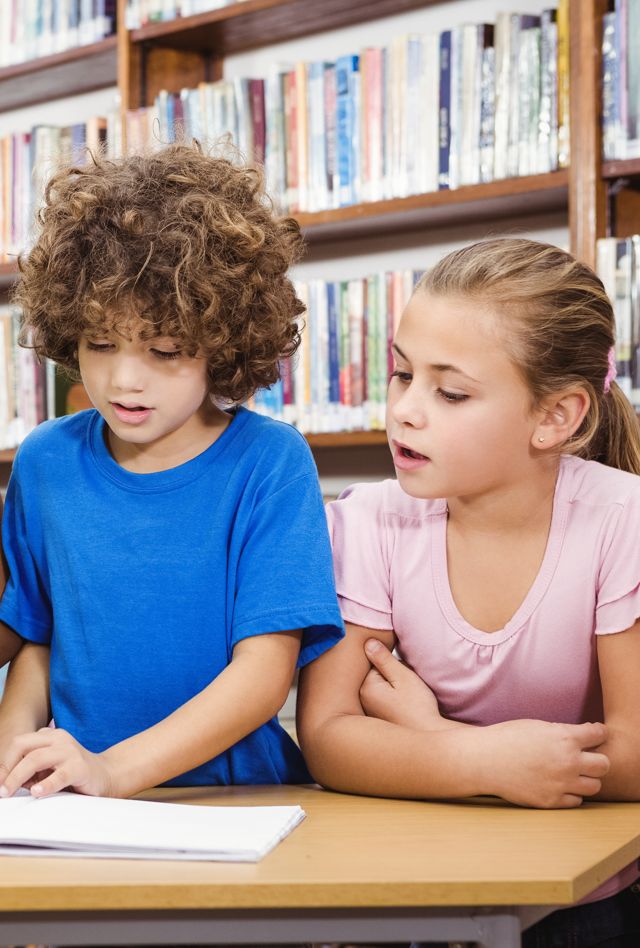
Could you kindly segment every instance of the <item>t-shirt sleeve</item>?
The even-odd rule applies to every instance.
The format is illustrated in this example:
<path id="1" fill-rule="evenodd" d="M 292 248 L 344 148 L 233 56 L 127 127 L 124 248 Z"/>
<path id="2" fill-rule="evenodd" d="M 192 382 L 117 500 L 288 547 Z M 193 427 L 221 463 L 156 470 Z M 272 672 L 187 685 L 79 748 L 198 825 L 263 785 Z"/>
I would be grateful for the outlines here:
<path id="1" fill-rule="evenodd" d="M 255 635 L 297 629 L 304 630 L 297 666 L 302 667 L 336 644 L 345 633 L 336 597 L 329 540 L 322 499 L 315 471 L 295 478 L 257 503 L 246 533 L 246 539 L 238 563 L 232 634 L 232 646 L 241 640 Z"/>
<path id="2" fill-rule="evenodd" d="M 387 536 L 382 499 L 383 484 L 360 484 L 349 488 L 335 501 L 328 505 L 327 515 L 333 552 L 336 587 L 342 616 L 345 621 L 367 628 L 382 630 L 393 630 L 387 543 Z"/>
<path id="3" fill-rule="evenodd" d="M 600 570 L 596 609 L 596 634 L 607 634 L 620 632 L 629 629 L 640 617 L 640 486 L 629 497 L 620 510 L 604 553 Z"/>
<path id="4" fill-rule="evenodd" d="M 20 478 L 18 460 L 16 459 L 8 487 L 2 521 L 2 543 L 8 569 L 7 583 L 0 604 L 0 620 L 9 626 L 23 638 L 41 644 L 49 644 L 51 639 L 52 615 L 50 600 L 39 570 L 34 552 L 34 540 L 37 546 L 36 528 L 28 524 L 27 510 L 30 505 L 26 502 Z"/>

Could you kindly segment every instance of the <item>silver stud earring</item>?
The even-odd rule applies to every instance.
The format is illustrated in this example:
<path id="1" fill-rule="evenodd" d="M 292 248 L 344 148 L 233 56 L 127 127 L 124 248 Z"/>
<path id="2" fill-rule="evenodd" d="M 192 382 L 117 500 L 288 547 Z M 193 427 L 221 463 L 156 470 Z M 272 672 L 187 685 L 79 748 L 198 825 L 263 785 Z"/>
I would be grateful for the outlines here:
<path id="1" fill-rule="evenodd" d="M 546 440 L 545 439 L 544 437 L 538 437 L 538 442 L 542 443 Z"/>

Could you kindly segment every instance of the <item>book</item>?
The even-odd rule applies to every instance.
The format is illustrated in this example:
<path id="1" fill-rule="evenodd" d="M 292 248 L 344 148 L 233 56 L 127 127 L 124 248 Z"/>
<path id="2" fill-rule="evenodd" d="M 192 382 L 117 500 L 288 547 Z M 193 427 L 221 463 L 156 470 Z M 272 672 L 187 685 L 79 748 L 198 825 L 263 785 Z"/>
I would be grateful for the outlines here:
<path id="1" fill-rule="evenodd" d="M 39 800 L 23 791 L 11 798 L 0 800 L 0 855 L 182 860 L 201 861 L 257 862 L 265 856 L 305 818 L 301 806 L 207 806 L 85 796 L 64 791 Z"/>

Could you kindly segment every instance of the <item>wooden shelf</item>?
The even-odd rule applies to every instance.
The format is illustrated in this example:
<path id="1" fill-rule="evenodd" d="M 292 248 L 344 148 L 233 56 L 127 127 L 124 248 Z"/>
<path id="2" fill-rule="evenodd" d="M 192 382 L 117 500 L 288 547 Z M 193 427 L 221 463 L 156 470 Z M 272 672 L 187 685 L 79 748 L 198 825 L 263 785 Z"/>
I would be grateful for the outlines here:
<path id="1" fill-rule="evenodd" d="M 567 209 L 568 203 L 568 171 L 564 169 L 546 174 L 502 180 L 402 198 L 362 204 L 313 213 L 301 213 L 294 215 L 300 223 L 306 238 L 311 243 L 338 240 L 358 236 L 413 231 L 438 224 L 457 225 L 479 220 L 484 221 L 527 214 L 546 214 L 550 211 Z"/>
<path id="2" fill-rule="evenodd" d="M 0 263 L 0 291 L 12 285 L 18 277 L 19 272 L 17 263 Z"/>
<path id="3" fill-rule="evenodd" d="M 113 35 L 97 43 L 74 48 L 57 54 L 28 61 L 0 69 L 0 113 L 63 97 L 87 92 L 117 84 L 117 37 Z"/>
<path id="4" fill-rule="evenodd" d="M 387 439 L 385 431 L 355 431 L 346 432 L 315 434 L 306 434 L 306 439 L 312 449 L 327 448 L 360 447 L 387 446 Z M 16 453 L 15 449 L 0 450 L 0 465 L 12 463 Z"/>
<path id="5" fill-rule="evenodd" d="M 318 0 L 247 0 L 234 5 L 173 21 L 154 23 L 130 32 L 133 43 L 212 53 L 222 56 L 347 26 L 428 6 L 441 0 Z"/>
<path id="6" fill-rule="evenodd" d="M 386 431 L 353 431 L 351 432 L 343 432 L 312 434 L 304 435 L 311 448 L 357 447 L 386 446 L 387 442 Z"/>
<path id="7" fill-rule="evenodd" d="M 640 175 L 640 157 L 631 159 L 602 162 L 602 177 L 606 179 L 612 179 Z"/>
<path id="8" fill-rule="evenodd" d="M 509 179 L 396 199 L 359 204 L 332 210 L 294 215 L 301 225 L 307 241 L 311 244 L 360 236 L 413 231 L 439 224 L 462 224 L 476 220 L 489 220 L 534 213 L 545 214 L 552 210 L 566 209 L 568 197 L 568 170 L 561 170 L 547 174 Z M 18 276 L 17 264 L 0 264 L 0 287 L 8 285 Z"/>

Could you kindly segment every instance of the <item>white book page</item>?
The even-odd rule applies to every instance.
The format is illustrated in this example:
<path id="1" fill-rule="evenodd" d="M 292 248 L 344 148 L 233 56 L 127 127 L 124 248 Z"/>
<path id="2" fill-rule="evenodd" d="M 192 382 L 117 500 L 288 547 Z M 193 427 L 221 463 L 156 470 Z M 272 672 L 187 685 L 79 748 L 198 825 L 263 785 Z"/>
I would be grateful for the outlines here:
<path id="1" fill-rule="evenodd" d="M 127 858 L 166 858 L 242 861 L 258 861 L 304 819 L 304 811 L 298 806 L 218 807 L 93 797 L 63 792 L 39 800 L 23 794 L 0 802 L 0 852 L 24 855 L 54 855 L 121 856 Z"/>

